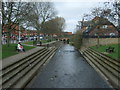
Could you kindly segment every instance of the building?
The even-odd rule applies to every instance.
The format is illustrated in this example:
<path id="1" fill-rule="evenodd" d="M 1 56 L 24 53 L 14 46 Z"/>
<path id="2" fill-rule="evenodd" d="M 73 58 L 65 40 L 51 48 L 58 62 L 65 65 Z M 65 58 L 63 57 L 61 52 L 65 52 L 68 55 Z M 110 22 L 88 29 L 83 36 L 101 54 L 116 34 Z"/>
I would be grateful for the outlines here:
<path id="1" fill-rule="evenodd" d="M 85 32 L 88 28 L 90 25 L 91 27 L 92 21 L 81 21 L 81 27 L 80 31 L 81 33 Z"/>
<path id="2" fill-rule="evenodd" d="M 11 24 L 11 32 L 10 30 L 11 36 L 18 36 L 20 32 L 21 37 L 22 36 L 30 36 L 37 35 L 37 31 L 35 30 L 26 30 L 25 28 L 21 27 L 20 28 L 17 24 L 13 24 L 12 26 Z M 2 34 L 6 35 L 7 34 L 9 30 L 7 29 L 8 27 L 8 25 L 4 25 L 2 29 Z"/>
<path id="3" fill-rule="evenodd" d="M 72 35 L 72 32 L 62 32 L 66 35 Z"/>
<path id="4" fill-rule="evenodd" d="M 19 27 L 20 29 L 21 34 L 24 33 L 25 29 L 22 27 L 20 27 L 16 24 L 12 24 L 10 27 L 11 32 L 10 30 L 11 36 L 14 35 L 18 35 L 19 33 Z M 8 25 L 4 25 L 2 29 L 2 34 L 7 34 L 9 32 L 8 28 L 9 26 Z"/>
<path id="5" fill-rule="evenodd" d="M 91 23 L 87 26 L 86 27 L 86 28 L 84 27 L 81 29 L 85 31 L 81 32 L 84 34 L 82 35 L 96 36 L 118 36 L 118 32 L 116 27 L 109 21 L 107 21 L 109 20 L 101 17 L 94 17 L 96 18 L 92 19 Z"/>

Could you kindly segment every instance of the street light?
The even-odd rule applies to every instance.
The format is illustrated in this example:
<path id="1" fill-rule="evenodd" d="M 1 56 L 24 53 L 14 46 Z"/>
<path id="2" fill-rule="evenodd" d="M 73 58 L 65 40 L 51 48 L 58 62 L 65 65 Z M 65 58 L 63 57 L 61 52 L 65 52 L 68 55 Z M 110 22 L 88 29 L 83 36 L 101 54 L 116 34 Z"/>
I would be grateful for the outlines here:
<path id="1" fill-rule="evenodd" d="M 94 35 L 97 36 L 97 49 L 99 46 L 99 34 L 97 33 Z"/>
<path id="2" fill-rule="evenodd" d="M 19 35 L 18 39 L 19 37 L 19 42 L 21 42 L 20 37 L 20 32 L 21 34 L 20 29 L 20 24 L 19 26 L 19 33 L 18 31 Z"/>

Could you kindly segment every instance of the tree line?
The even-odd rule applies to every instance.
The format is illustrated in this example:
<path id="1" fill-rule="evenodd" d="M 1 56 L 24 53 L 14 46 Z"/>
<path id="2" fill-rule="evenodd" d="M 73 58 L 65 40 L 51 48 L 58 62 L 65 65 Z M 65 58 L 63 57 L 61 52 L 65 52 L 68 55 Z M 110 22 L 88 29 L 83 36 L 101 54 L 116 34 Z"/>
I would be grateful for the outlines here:
<path id="1" fill-rule="evenodd" d="M 2 13 L 2 31 L 4 27 L 7 29 L 7 41 L 8 47 L 10 42 L 10 38 L 11 32 L 16 28 L 12 26 L 15 24 L 21 27 L 21 26 L 25 28 L 26 29 L 30 29 L 31 27 L 35 29 L 36 31 L 37 29 L 37 34 L 40 35 L 40 33 L 50 34 L 57 33 L 61 33 L 63 31 L 65 24 L 65 19 L 61 17 L 57 17 L 57 11 L 56 11 L 54 6 L 52 2 L 21 2 L 21 0 L 18 2 L 14 2 L 14 0 L 9 0 L 5 1 L 3 0 L 2 3 L 2 8 L 0 12 Z"/>

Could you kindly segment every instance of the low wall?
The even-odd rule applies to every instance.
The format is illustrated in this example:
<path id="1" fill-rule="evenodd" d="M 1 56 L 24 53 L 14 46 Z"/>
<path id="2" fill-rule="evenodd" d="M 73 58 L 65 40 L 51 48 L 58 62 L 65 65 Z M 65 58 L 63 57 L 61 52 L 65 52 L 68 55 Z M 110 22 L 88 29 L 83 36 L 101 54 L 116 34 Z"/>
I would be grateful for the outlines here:
<path id="1" fill-rule="evenodd" d="M 41 46 L 44 47 L 51 47 L 55 46 L 56 47 L 60 47 L 63 43 L 60 41 L 53 41 L 51 42 L 42 44 Z M 37 46 L 40 46 L 40 44 L 37 44 Z"/>
<path id="2" fill-rule="evenodd" d="M 102 45 L 112 44 L 116 44 L 120 43 L 120 38 L 99 38 L 99 44 Z M 83 41 L 82 46 L 88 48 L 86 47 L 93 46 L 97 45 L 98 41 L 98 38 L 83 38 Z"/>

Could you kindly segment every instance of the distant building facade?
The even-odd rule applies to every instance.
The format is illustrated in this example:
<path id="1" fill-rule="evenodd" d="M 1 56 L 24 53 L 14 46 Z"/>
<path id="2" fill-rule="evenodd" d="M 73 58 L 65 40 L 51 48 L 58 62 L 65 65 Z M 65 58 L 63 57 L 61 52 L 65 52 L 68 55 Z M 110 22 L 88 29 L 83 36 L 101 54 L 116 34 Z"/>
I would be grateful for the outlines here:
<path id="1" fill-rule="evenodd" d="M 118 36 L 118 32 L 116 27 L 109 21 L 108 20 L 108 19 L 100 17 L 96 17 L 90 21 L 85 21 L 81 22 L 83 23 L 83 25 L 80 31 L 83 35 L 84 36 L 104 36 L 102 37 L 109 36 Z"/>

